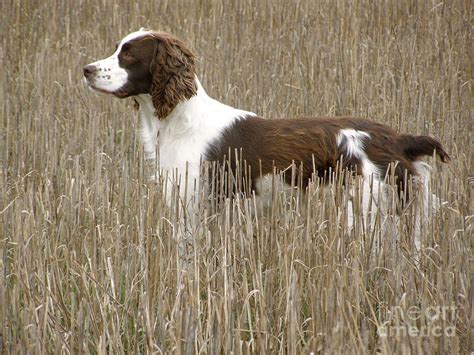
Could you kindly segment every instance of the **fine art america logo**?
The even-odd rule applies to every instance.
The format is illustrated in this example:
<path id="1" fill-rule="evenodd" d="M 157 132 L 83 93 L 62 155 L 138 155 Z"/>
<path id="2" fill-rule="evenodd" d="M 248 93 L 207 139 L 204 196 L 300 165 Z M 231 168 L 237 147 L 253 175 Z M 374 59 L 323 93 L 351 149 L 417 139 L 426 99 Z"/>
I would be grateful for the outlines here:
<path id="1" fill-rule="evenodd" d="M 381 337 L 438 337 L 444 336 L 451 337 L 455 336 L 456 330 L 454 324 L 456 316 L 456 307 L 453 305 L 449 306 L 430 306 L 424 307 L 412 306 L 407 309 L 397 306 L 391 307 L 388 312 L 388 319 L 383 320 L 383 323 L 378 328 L 378 335 Z"/>

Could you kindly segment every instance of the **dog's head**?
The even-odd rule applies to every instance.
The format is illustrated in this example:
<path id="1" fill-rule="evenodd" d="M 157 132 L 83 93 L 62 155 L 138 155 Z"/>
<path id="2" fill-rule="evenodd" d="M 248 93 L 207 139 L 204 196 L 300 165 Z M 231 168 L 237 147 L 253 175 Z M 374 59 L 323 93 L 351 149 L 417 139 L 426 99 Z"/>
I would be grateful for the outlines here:
<path id="1" fill-rule="evenodd" d="M 179 102 L 189 99 L 196 94 L 197 88 L 195 80 L 195 71 L 196 57 L 193 52 L 189 49 L 178 39 L 166 33 L 142 30 L 132 33 L 123 38 L 117 46 L 115 52 L 109 57 L 86 65 L 83 69 L 84 76 L 89 87 L 100 92 L 112 94 L 119 98 L 123 98 L 141 94 L 151 94 L 156 116 L 161 119 L 165 118 Z"/>

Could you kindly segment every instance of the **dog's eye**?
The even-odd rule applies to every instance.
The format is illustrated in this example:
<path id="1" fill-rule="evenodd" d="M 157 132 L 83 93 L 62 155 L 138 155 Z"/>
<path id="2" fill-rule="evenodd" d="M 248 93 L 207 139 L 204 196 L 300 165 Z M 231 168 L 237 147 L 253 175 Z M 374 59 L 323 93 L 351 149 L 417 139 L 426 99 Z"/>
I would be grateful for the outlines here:
<path id="1" fill-rule="evenodd" d="M 123 58 L 127 60 L 133 59 L 133 55 L 130 52 L 126 51 L 124 52 L 123 53 Z"/>

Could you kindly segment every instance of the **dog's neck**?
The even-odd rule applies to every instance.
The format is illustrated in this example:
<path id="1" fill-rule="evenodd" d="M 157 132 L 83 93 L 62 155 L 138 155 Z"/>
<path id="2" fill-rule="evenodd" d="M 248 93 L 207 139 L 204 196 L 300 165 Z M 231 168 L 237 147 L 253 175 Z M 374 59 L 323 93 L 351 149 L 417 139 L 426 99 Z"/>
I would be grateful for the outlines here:
<path id="1" fill-rule="evenodd" d="M 150 94 L 142 94 L 135 97 L 140 107 L 141 129 L 141 135 L 147 157 L 155 160 L 157 147 L 166 145 L 168 146 L 181 139 L 185 145 L 187 140 L 189 144 L 194 143 L 198 140 L 205 144 L 219 135 L 224 128 L 230 125 L 238 118 L 256 115 L 253 113 L 233 108 L 209 97 L 198 79 L 196 78 L 197 93 L 192 97 L 179 103 L 171 112 L 167 117 L 160 119 L 155 116 L 155 109 Z"/>

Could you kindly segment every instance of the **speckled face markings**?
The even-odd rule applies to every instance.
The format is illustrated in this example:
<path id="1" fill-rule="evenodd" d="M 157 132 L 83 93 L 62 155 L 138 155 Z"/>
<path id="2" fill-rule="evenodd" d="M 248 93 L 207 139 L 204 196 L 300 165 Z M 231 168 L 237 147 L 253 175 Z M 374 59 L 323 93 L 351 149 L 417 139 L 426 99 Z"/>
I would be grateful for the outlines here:
<path id="1" fill-rule="evenodd" d="M 125 97 L 129 95 L 125 88 L 128 81 L 129 75 L 126 69 L 120 66 L 119 55 L 121 52 L 124 45 L 133 40 L 148 34 L 148 31 L 141 30 L 127 35 L 117 46 L 115 52 L 109 57 L 89 64 L 84 67 L 84 75 L 87 85 L 92 89 L 99 92 L 113 94 L 119 97 Z"/>

